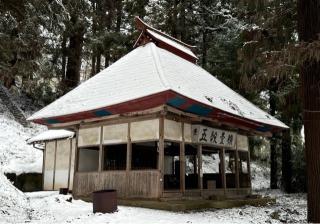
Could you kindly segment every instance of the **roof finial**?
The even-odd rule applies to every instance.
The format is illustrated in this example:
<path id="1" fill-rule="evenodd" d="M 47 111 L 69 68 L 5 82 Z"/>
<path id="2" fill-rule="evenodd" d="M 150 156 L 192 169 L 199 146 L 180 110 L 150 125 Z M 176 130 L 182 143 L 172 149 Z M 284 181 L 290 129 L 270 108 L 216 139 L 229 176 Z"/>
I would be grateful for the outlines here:
<path id="1" fill-rule="evenodd" d="M 141 45 L 145 45 L 146 43 L 153 42 L 159 47 L 167 50 L 191 62 L 196 63 L 197 59 L 196 55 L 191 50 L 195 47 L 190 45 L 189 45 L 177 39 L 154 28 L 146 23 L 137 16 L 135 18 L 135 25 L 137 29 L 141 31 L 141 32 L 137 40 L 134 45 L 134 48 L 139 46 Z"/>

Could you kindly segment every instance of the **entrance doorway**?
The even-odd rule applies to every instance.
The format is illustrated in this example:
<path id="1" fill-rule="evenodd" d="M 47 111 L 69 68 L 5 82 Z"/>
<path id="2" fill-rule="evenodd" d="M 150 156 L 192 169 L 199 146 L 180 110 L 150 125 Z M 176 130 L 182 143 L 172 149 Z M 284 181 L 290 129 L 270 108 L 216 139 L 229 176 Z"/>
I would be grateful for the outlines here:
<path id="1" fill-rule="evenodd" d="M 164 144 L 164 190 L 175 190 L 180 189 L 180 143 L 165 141 Z"/>

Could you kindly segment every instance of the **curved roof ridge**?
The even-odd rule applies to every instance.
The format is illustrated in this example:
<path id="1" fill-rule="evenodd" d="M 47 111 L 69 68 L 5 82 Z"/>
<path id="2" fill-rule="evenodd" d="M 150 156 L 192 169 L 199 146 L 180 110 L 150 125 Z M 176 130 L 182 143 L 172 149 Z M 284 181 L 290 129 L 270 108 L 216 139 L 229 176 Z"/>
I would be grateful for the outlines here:
<path id="1" fill-rule="evenodd" d="M 170 89 L 171 87 L 164 74 L 164 73 L 160 60 L 159 55 L 157 51 L 158 50 L 156 45 L 152 42 L 147 44 L 150 45 L 152 53 L 153 59 L 154 59 L 155 67 L 157 71 L 159 78 L 160 79 L 162 84 L 164 88 L 166 88 Z"/>

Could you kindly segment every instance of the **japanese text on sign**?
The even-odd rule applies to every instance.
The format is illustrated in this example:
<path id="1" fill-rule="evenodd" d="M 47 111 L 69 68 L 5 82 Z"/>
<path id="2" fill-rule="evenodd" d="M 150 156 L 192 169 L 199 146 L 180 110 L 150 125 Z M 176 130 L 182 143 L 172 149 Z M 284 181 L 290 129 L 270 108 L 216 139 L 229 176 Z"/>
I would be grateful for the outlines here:
<path id="1" fill-rule="evenodd" d="M 226 147 L 235 148 L 236 142 L 236 133 L 208 127 L 200 125 L 193 125 L 192 127 L 192 131 L 193 141 L 196 142 L 200 143 L 213 145 Z"/>

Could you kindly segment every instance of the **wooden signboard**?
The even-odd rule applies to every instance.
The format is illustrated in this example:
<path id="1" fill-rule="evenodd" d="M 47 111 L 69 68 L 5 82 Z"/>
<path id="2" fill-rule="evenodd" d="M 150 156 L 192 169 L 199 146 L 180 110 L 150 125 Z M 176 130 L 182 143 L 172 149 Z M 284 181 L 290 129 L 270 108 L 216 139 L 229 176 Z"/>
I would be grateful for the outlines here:
<path id="1" fill-rule="evenodd" d="M 236 132 L 232 132 L 213 128 L 201 125 L 192 125 L 192 139 L 194 143 L 199 143 L 222 147 L 235 149 L 236 147 Z"/>

